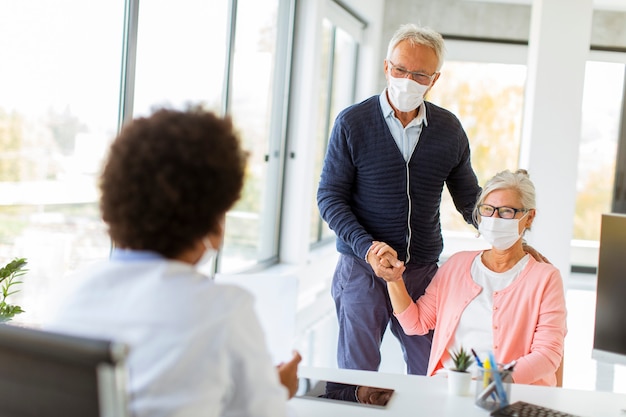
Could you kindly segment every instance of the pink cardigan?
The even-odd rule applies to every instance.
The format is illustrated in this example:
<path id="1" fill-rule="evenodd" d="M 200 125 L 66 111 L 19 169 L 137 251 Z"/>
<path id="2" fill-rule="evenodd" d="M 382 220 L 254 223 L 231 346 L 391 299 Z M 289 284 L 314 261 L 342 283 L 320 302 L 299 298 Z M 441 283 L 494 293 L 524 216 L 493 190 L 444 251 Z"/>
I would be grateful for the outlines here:
<path id="1" fill-rule="evenodd" d="M 496 360 L 500 363 L 518 360 L 513 375 L 514 382 L 518 383 L 555 386 L 556 382 L 555 373 L 561 362 L 566 331 L 566 310 L 563 284 L 559 271 L 551 264 L 537 262 L 532 256 L 523 271 L 506 289 L 493 293 L 493 349 Z M 403 312 L 396 315 L 405 332 L 410 335 L 426 333 L 435 328 L 427 375 L 432 375 L 443 366 L 443 362 L 448 356 L 447 348 L 450 343 L 464 309 L 483 289 L 471 279 L 470 268 L 473 260 L 480 252 L 458 252 L 442 265 L 423 295 Z"/>

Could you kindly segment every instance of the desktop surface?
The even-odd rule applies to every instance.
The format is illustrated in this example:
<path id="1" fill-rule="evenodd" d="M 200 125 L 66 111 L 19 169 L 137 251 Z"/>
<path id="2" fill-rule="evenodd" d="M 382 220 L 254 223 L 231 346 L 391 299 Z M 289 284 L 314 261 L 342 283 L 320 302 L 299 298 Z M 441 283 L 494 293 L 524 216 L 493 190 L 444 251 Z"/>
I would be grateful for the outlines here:
<path id="1" fill-rule="evenodd" d="M 301 367 L 299 374 L 301 378 L 307 378 L 314 381 L 321 380 L 331 380 L 349 384 L 368 385 L 394 389 L 394 395 L 385 409 L 366 408 L 353 403 L 344 403 L 317 401 L 305 398 L 296 397 L 288 402 L 298 417 L 342 415 L 342 417 L 393 416 L 405 416 L 410 415 L 421 416 L 487 417 L 491 412 L 474 405 L 474 386 L 470 396 L 460 397 L 448 395 L 447 380 L 444 376 L 431 377 L 324 368 Z M 512 384 L 510 402 L 523 401 L 540 405 L 564 412 L 585 417 L 626 417 L 626 412 L 621 411 L 626 408 L 626 394 L 576 390 L 562 388 Z"/>

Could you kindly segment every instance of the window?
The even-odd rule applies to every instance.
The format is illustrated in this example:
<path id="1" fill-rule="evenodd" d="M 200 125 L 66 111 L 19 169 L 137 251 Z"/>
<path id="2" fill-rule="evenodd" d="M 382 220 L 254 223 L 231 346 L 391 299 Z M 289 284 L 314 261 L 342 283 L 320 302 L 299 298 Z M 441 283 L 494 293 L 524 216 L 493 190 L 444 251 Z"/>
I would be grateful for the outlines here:
<path id="1" fill-rule="evenodd" d="M 472 162 L 481 184 L 502 169 L 517 169 L 518 163 L 526 72 L 525 61 L 525 50 L 520 45 L 506 45 L 474 43 L 474 48 L 464 47 L 465 42 L 446 41 L 450 56 L 444 63 L 441 77 L 429 94 L 428 100 L 450 110 L 459 117 L 468 135 L 472 152 Z M 586 248 L 597 248 L 601 213 L 612 211 L 614 177 L 616 168 L 617 147 L 622 113 L 625 68 L 624 57 L 620 54 L 606 54 L 593 50 L 586 67 L 577 185 L 576 208 L 573 229 L 573 247 L 577 249 L 573 261 L 583 266 L 596 266 L 597 256 Z M 449 236 L 459 233 L 469 236 L 474 234 L 474 229 L 465 223 L 454 207 L 448 192 L 445 189 L 441 210 L 442 229 Z"/>
<path id="2" fill-rule="evenodd" d="M 335 118 L 340 111 L 354 103 L 355 85 L 357 74 L 358 42 L 350 33 L 334 24 L 331 20 L 324 18 L 322 24 L 322 48 L 320 64 L 319 93 L 317 104 L 319 110 L 318 115 L 316 137 L 316 148 L 314 166 L 314 193 L 316 194 L 319 179 L 327 147 L 328 140 Z M 320 217 L 315 194 L 311 202 L 313 202 L 310 238 L 310 243 L 317 243 L 334 236 L 334 234 Z M 341 13 L 345 16 L 346 12 Z"/>
<path id="3" fill-rule="evenodd" d="M 234 50 L 232 79 L 230 84 L 232 101 L 229 111 L 240 131 L 244 146 L 250 153 L 242 197 L 228 214 L 227 219 L 225 244 L 221 253 L 220 271 L 238 271 L 277 256 L 277 224 L 280 211 L 280 178 L 278 174 L 282 161 L 282 139 L 279 128 L 283 119 L 273 119 L 274 112 L 280 113 L 282 102 L 276 99 L 280 85 L 273 85 L 276 79 L 280 84 L 285 82 L 287 74 L 275 70 L 281 66 L 276 64 L 281 57 L 277 55 L 277 37 L 279 0 L 237 0 L 236 31 Z"/>
<path id="4" fill-rule="evenodd" d="M 280 207 L 276 194 L 280 187 L 278 174 L 280 156 L 273 149 L 280 147 L 281 139 L 272 136 L 274 124 L 273 114 L 280 113 L 280 100 L 274 101 L 273 85 L 277 59 L 278 27 L 287 23 L 278 21 L 280 0 L 241 0 L 234 2 L 227 0 L 208 2 L 200 0 L 184 0 L 172 8 L 172 3 L 164 1 L 141 2 L 139 12 L 137 56 L 134 104 L 134 116 L 150 114 L 154 108 L 162 106 L 181 108 L 189 104 L 200 104 L 216 112 L 230 114 L 239 131 L 245 149 L 250 153 L 242 197 L 227 215 L 224 245 L 220 251 L 217 268 L 223 272 L 239 271 L 276 256 L 277 250 L 276 226 Z"/>
<path id="5" fill-rule="evenodd" d="M 583 97 L 582 125 L 578 168 L 576 206 L 573 233 L 573 238 L 580 240 L 599 241 L 601 214 L 611 211 L 619 130 L 623 97 L 624 72 L 625 64 L 613 62 L 587 61 Z"/>
<path id="6" fill-rule="evenodd" d="M 159 107 L 183 108 L 190 104 L 200 104 L 219 113 L 230 113 L 250 154 L 247 176 L 241 201 L 227 216 L 227 231 L 219 265 L 222 271 L 239 270 L 277 257 L 278 225 L 280 210 L 282 127 L 288 74 L 276 68 L 287 68 L 289 39 L 292 35 L 288 25 L 291 0 L 222 0 L 218 1 L 186 0 L 174 4 L 164 1 L 140 2 L 137 21 L 130 24 L 137 32 L 136 56 L 130 53 L 129 67 L 121 64 L 124 45 L 124 9 L 131 1 L 113 1 L 95 5 L 76 0 L 57 2 L 34 0 L 4 5 L 0 14 L 0 43 L 4 64 L 0 70 L 0 259 L 7 261 L 14 257 L 27 257 L 29 270 L 21 290 L 10 300 L 27 310 L 15 320 L 36 324 L 44 310 L 52 288 L 61 284 L 63 278 L 83 263 L 106 258 L 112 246 L 99 212 L 97 181 L 103 159 L 119 125 L 120 81 L 131 79 L 134 90 L 128 92 L 133 109 L 124 113 L 134 117 L 147 115 Z M 230 25 L 231 10 L 236 25 Z M 136 68 L 134 79 L 128 67 Z"/>
<path id="7" fill-rule="evenodd" d="M 11 302 L 21 305 L 26 311 L 15 320 L 35 323 L 42 314 L 52 288 L 61 285 L 65 275 L 83 263 L 108 256 L 110 242 L 100 218 L 97 203 L 98 197 L 95 179 L 109 143 L 116 133 L 119 93 L 124 3 L 120 1 L 90 3 L 79 0 L 56 2 L 33 0 L 26 2 L 9 2 L 3 6 L 0 15 L 0 48 L 3 64 L 0 68 L 0 215 L 0 259 L 8 261 L 14 257 L 25 257 L 29 262 L 23 284 Z"/>
<path id="8" fill-rule="evenodd" d="M 440 78 L 429 93 L 428 100 L 449 110 L 459 118 L 468 136 L 472 153 L 472 164 L 481 184 L 501 170 L 508 169 L 516 169 L 519 157 L 526 67 L 518 64 L 457 61 L 445 61 Z M 442 230 L 451 231 L 474 231 L 472 226 L 467 225 L 455 208 L 447 189 L 444 193 L 441 209 Z"/>
<path id="9" fill-rule="evenodd" d="M 208 108 L 221 113 L 225 70 L 224 60 L 226 60 L 228 0 L 217 0 L 209 2 L 194 0 L 182 0 L 174 3 L 162 0 L 140 2 L 139 11 L 137 39 L 137 56 L 134 101 L 134 117 L 150 115 L 156 107 L 169 107 L 182 108 L 188 103 L 196 104 L 201 103 Z"/>

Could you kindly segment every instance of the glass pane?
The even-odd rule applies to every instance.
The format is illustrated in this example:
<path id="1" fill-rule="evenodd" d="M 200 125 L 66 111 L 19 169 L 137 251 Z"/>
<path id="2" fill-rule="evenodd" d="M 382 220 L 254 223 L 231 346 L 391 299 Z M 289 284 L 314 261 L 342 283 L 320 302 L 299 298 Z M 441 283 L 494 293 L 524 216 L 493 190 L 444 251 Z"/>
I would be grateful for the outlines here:
<path id="1" fill-rule="evenodd" d="M 576 204 L 573 235 L 574 239 L 599 241 L 601 214 L 611 211 L 618 135 L 621 115 L 624 74 L 624 63 L 587 62 L 583 98 L 581 138 L 578 168 Z"/>
<path id="2" fill-rule="evenodd" d="M 327 145 L 329 130 L 334 119 L 329 121 L 329 97 L 331 94 L 331 70 L 330 66 L 331 62 L 333 49 L 333 33 L 334 29 L 332 23 L 327 19 L 323 19 L 322 29 L 321 54 L 319 61 L 319 71 L 318 88 L 319 94 L 317 99 L 318 115 L 316 135 L 315 136 L 316 146 L 314 165 L 314 195 L 312 200 L 310 242 L 311 243 L 319 242 L 322 229 L 329 229 L 325 222 L 321 219 L 316 199 L 317 189 Z"/>
<path id="3" fill-rule="evenodd" d="M 334 28 L 330 21 L 324 18 L 323 27 L 322 58 L 320 62 L 319 114 L 318 129 L 316 138 L 317 148 L 314 165 L 314 191 L 316 195 L 318 183 L 327 146 L 329 134 L 337 114 L 345 108 L 354 103 L 354 88 L 356 75 L 357 44 L 354 38 L 340 28 Z M 311 240 L 312 243 L 334 236 L 333 232 L 321 218 L 318 209 L 315 194 L 313 200 Z M 332 53 L 332 75 L 330 71 L 331 51 Z M 333 44 L 333 28 L 335 37 Z"/>
<path id="4" fill-rule="evenodd" d="M 224 80 L 224 66 L 226 49 L 228 0 L 213 0 L 209 2 L 201 0 L 180 0 L 175 3 L 163 0 L 140 1 L 138 28 L 134 115 L 149 115 L 154 107 L 164 106 L 182 108 L 188 103 L 202 103 L 208 108 L 221 113 L 222 92 Z"/>
<path id="5" fill-rule="evenodd" d="M 332 91 L 329 126 L 331 126 L 338 113 L 350 105 L 354 103 L 354 88 L 356 81 L 357 42 L 347 33 L 337 26 L 335 34 L 335 40 Z"/>
<path id="6" fill-rule="evenodd" d="M 481 185 L 498 172 L 505 169 L 517 169 L 519 154 L 526 68 L 524 65 L 446 61 L 442 69 L 442 73 L 436 84 L 429 93 L 428 100 L 449 110 L 459 118 L 469 138 L 472 155 L 472 163 Z M 461 216 L 456 210 L 447 189 L 444 193 L 441 209 L 442 229 L 449 231 L 474 231 L 473 227 L 466 224 Z"/>
<path id="7" fill-rule="evenodd" d="M 30 0 L 26 2 L 4 2 L 0 9 L 0 48 L 3 64 L 0 68 L 0 221 L 0 267 L 14 257 L 26 257 L 28 261 L 27 272 L 18 293 L 9 298 L 9 303 L 21 305 L 27 312 L 15 317 L 15 322 L 36 323 L 45 312 L 49 292 L 54 286 L 63 285 L 61 279 L 80 264 L 108 256 L 110 242 L 99 216 L 96 177 L 110 141 L 116 134 L 119 94 L 124 5 L 122 0 L 103 2 Z"/>
<path id="8" fill-rule="evenodd" d="M 326 144 L 334 121 L 339 112 L 350 105 L 354 103 L 354 88 L 356 81 L 357 50 L 358 46 L 354 38 L 337 26 L 335 34 L 335 43 L 334 54 L 333 75 L 329 117 L 328 122 L 329 128 L 323 141 Z M 322 220 L 321 229 L 321 240 L 334 236 L 334 232 Z M 319 169 L 316 173 L 318 179 L 321 172 L 321 164 Z"/>
<path id="9" fill-rule="evenodd" d="M 241 135 L 244 147 L 249 153 L 247 172 L 242 197 L 228 215 L 227 220 L 225 244 L 221 252 L 220 271 L 229 272 L 242 269 L 276 254 L 276 214 L 279 207 L 276 197 L 279 184 L 273 182 L 275 172 L 269 172 L 270 161 L 275 167 L 276 155 L 271 146 L 272 97 L 276 51 L 276 39 L 278 0 L 238 0 L 237 5 L 237 29 L 234 54 L 232 82 L 232 98 L 231 113 Z"/>

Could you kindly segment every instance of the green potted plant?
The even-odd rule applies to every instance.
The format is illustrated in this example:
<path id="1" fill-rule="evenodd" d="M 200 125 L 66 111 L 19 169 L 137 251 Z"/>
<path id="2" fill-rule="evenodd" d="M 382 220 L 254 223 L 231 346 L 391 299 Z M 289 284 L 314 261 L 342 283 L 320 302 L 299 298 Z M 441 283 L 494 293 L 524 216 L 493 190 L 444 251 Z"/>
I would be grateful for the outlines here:
<path id="1" fill-rule="evenodd" d="M 464 396 L 469 395 L 471 380 L 471 374 L 468 369 L 474 361 L 471 353 L 465 350 L 461 345 L 458 350 L 449 353 L 455 367 L 448 369 L 448 385 L 450 394 Z"/>
<path id="2" fill-rule="evenodd" d="M 15 286 L 22 283 L 22 281 L 18 279 L 28 271 L 24 267 L 26 266 L 27 262 L 25 258 L 15 258 L 0 269 L 0 322 L 5 322 L 10 320 L 17 314 L 23 313 L 25 311 L 18 305 L 9 304 L 7 300 L 9 296 L 19 291 Z"/>

